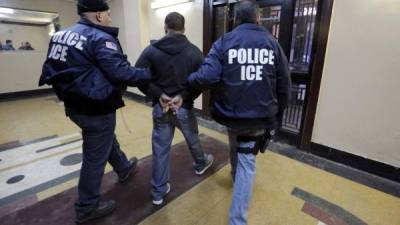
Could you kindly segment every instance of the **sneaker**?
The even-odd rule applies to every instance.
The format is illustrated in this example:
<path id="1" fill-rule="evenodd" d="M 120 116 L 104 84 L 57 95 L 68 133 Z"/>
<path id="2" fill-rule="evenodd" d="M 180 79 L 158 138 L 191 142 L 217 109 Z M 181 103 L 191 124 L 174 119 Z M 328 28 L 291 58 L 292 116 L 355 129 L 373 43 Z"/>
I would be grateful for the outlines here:
<path id="1" fill-rule="evenodd" d="M 122 184 L 126 182 L 132 173 L 137 168 L 138 160 L 136 157 L 134 157 L 129 160 L 129 164 L 130 166 L 123 172 L 119 174 L 118 173 L 119 181 Z"/>
<path id="2" fill-rule="evenodd" d="M 111 200 L 110 201 L 100 202 L 97 208 L 92 211 L 88 213 L 83 213 L 77 212 L 77 216 L 76 221 L 77 224 L 82 224 L 91 220 L 97 219 L 98 218 L 103 217 L 112 213 L 115 208 L 116 204 L 115 201 Z"/>
<path id="3" fill-rule="evenodd" d="M 198 175 L 200 175 L 204 174 L 206 170 L 212 166 L 214 159 L 213 155 L 209 154 L 208 155 L 207 153 L 206 158 L 205 166 L 201 168 L 197 169 L 195 169 L 195 173 Z"/>
<path id="4" fill-rule="evenodd" d="M 165 197 L 170 191 L 171 190 L 171 186 L 170 183 L 167 183 L 167 190 L 164 196 L 164 197 L 159 200 L 157 200 L 153 199 L 152 203 L 157 206 L 162 205 Z"/>

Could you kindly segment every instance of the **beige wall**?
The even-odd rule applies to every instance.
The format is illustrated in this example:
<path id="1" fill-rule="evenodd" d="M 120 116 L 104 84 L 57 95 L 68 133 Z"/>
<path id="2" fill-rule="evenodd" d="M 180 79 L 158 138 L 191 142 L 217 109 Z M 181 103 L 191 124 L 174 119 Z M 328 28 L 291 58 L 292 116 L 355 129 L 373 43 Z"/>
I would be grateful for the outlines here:
<path id="1" fill-rule="evenodd" d="M 38 84 L 39 79 L 41 72 L 42 65 L 46 56 L 46 52 L 42 51 L 8 51 L 0 54 L 0 94 L 5 93 L 23 91 L 39 89 Z"/>
<path id="2" fill-rule="evenodd" d="M 189 40 L 199 48 L 202 50 L 203 44 L 203 0 L 194 0 L 196 1 L 169 7 L 157 9 L 150 9 L 149 7 L 150 13 L 149 12 L 150 20 L 150 39 L 159 39 L 164 36 L 164 20 L 166 15 L 171 12 L 175 11 L 182 14 L 185 18 L 186 28 L 186 34 Z"/>
<path id="3" fill-rule="evenodd" d="M 120 31 L 119 38 L 124 51 L 128 56 L 129 61 L 134 65 L 137 59 L 142 51 L 147 45 L 149 41 L 149 34 L 148 9 L 149 5 L 147 0 L 114 0 L 110 2 L 110 6 L 112 13 L 113 25 L 119 27 Z M 141 95 L 144 95 L 136 88 L 128 87 L 128 91 Z"/>
<path id="4" fill-rule="evenodd" d="M 186 35 L 190 41 L 202 50 L 203 44 L 203 0 L 196 0 L 193 2 L 168 7 L 159 9 L 151 9 L 150 6 L 151 1 L 143 0 L 138 0 L 134 1 L 130 0 L 123 0 L 124 2 L 125 21 L 121 23 L 121 21 L 118 22 L 121 28 L 126 30 L 127 34 L 125 40 L 130 40 L 127 42 L 127 52 L 132 64 L 136 61 L 142 50 L 149 45 L 150 40 L 159 39 L 164 36 L 164 20 L 167 13 L 175 11 L 180 13 L 186 18 Z M 195 107 L 201 110 L 202 104 L 202 100 L 201 96 L 195 101 Z M 135 88 L 128 88 L 129 91 L 142 95 L 142 93 Z M 132 12 L 133 9 L 137 10 L 141 13 L 137 14 Z"/>
<path id="5" fill-rule="evenodd" d="M 142 48 L 142 33 L 146 33 L 147 25 L 141 22 L 146 19 L 141 12 L 142 3 L 143 4 L 147 1 L 143 0 L 115 0 L 110 2 L 110 6 L 112 13 L 113 25 L 120 28 L 120 33 L 119 38 L 124 51 L 128 56 L 129 60 L 133 63 L 135 62 L 144 46 Z"/>
<path id="6" fill-rule="evenodd" d="M 40 51 L 30 52 L 14 52 L 0 53 L 0 93 L 23 91 L 38 89 L 38 80 L 41 73 L 41 68 L 46 56 L 47 47 L 44 49 L 37 49 Z M 62 28 L 65 28 L 75 23 L 78 19 L 76 11 L 75 3 L 71 1 L 61 0 L 0 0 L 0 6 L 6 7 L 44 11 L 49 11 L 59 13 L 60 17 L 60 23 Z M 14 47 L 18 47 L 21 43 L 14 41 Z M 43 31 L 48 34 L 47 28 Z M 3 28 L 5 26 L 0 24 Z"/>
<path id="7" fill-rule="evenodd" d="M 400 47 L 399 43 L 400 31 L 399 27 L 400 21 L 400 2 L 396 0 L 335 0 L 328 46 L 312 141 L 321 144 L 395 166 L 400 167 L 400 96 L 399 92 L 400 76 Z"/>

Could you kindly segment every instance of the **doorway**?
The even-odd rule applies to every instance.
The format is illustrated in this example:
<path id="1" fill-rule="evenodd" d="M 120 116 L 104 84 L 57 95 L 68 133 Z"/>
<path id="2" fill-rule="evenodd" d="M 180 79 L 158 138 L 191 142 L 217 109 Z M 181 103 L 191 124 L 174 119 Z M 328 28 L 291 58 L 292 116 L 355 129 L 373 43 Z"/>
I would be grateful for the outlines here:
<path id="1" fill-rule="evenodd" d="M 268 29 L 279 42 L 286 54 L 290 63 L 292 83 L 291 101 L 284 114 L 282 127 L 278 134 L 280 138 L 291 144 L 300 145 L 307 145 L 311 140 L 312 127 L 315 115 L 316 105 L 318 97 L 310 98 L 311 94 L 318 94 L 320 79 L 322 75 L 322 68 L 319 72 L 316 64 L 323 64 L 324 57 L 314 60 L 316 54 L 325 53 L 326 45 L 323 41 L 327 39 L 329 28 L 330 17 L 332 8 L 333 0 L 258 0 L 260 7 L 261 25 Z M 204 52 L 207 53 L 210 48 L 212 43 L 225 33 L 232 31 L 234 28 L 234 6 L 237 1 L 233 0 L 206 0 L 204 11 Z M 209 106 L 209 93 L 204 93 L 203 98 L 203 114 L 208 115 Z M 327 26 L 328 29 L 320 29 L 321 26 Z"/>

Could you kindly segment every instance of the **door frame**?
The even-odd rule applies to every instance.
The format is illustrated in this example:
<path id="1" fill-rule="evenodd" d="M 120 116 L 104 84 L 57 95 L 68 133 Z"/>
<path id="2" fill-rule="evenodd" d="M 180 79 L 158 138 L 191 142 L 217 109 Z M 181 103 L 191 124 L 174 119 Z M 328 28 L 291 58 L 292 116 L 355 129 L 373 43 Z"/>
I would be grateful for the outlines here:
<path id="1" fill-rule="evenodd" d="M 326 50 L 328 41 L 332 12 L 334 0 L 319 0 L 317 9 L 316 24 L 313 41 L 311 56 L 310 76 L 307 84 L 306 95 L 302 117 L 302 122 L 300 131 L 296 142 L 294 143 L 301 149 L 310 149 L 317 106 L 325 59 Z M 289 34 L 282 40 L 280 39 L 281 44 L 288 56 L 290 55 L 290 50 L 295 7 L 296 1 L 294 0 L 264 0 L 258 1 L 260 6 L 273 5 L 282 5 L 282 13 L 287 13 L 290 15 L 284 14 L 280 16 L 286 20 L 281 22 L 285 26 L 280 26 L 284 33 Z M 204 55 L 207 55 L 212 45 L 213 33 L 213 4 L 214 0 L 204 0 L 203 23 L 203 51 Z M 202 114 L 205 118 L 210 118 L 209 110 L 210 92 L 206 90 L 203 94 Z M 216 5 L 221 5 L 230 3 L 236 1 L 228 0 L 219 0 Z"/>
<path id="2" fill-rule="evenodd" d="M 305 109 L 302 121 L 302 125 L 300 139 L 299 147 L 302 149 L 310 149 L 316 113 L 319 95 L 320 88 L 322 79 L 329 34 L 334 0 L 319 0 L 316 22 L 317 22 L 315 30 L 312 49 L 311 62 L 312 62 L 310 70 L 311 72 L 310 82 L 307 86 L 305 104 Z"/>

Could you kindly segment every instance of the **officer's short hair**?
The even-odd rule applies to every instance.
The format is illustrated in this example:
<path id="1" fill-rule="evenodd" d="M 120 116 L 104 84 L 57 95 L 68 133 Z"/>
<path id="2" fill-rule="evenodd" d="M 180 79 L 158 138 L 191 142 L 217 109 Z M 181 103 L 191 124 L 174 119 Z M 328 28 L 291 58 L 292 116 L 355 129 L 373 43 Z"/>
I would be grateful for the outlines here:
<path id="1" fill-rule="evenodd" d="M 181 31 L 184 30 L 185 26 L 185 18 L 180 14 L 176 12 L 172 12 L 167 15 L 165 19 L 165 24 L 167 27 L 169 29 L 177 31 Z"/>
<path id="2" fill-rule="evenodd" d="M 245 23 L 256 23 L 259 15 L 259 6 L 256 1 L 252 0 L 244 0 L 235 4 L 234 11 L 234 15 L 237 26 L 238 25 Z"/>

